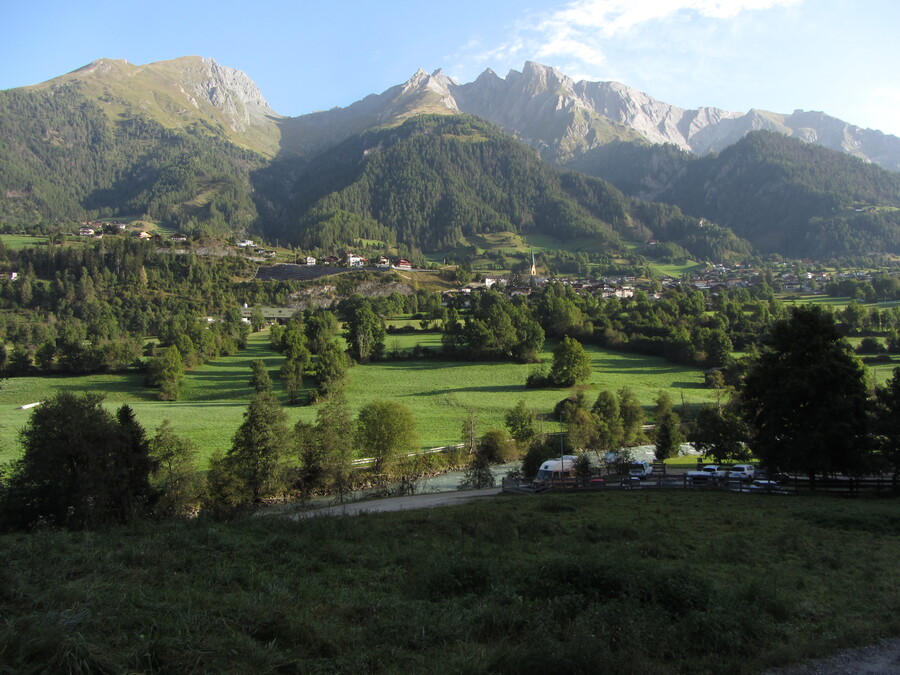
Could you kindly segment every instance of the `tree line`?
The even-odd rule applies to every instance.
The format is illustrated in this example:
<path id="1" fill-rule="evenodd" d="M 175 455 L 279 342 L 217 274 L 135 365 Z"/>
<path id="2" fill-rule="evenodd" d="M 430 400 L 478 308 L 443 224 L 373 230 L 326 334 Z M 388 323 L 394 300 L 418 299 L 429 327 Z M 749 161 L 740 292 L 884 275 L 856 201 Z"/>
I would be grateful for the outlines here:
<path id="1" fill-rule="evenodd" d="M 127 404 L 112 414 L 103 407 L 101 395 L 60 393 L 36 409 L 20 436 L 24 455 L 7 469 L 0 482 L 4 528 L 25 529 L 42 524 L 79 528 L 146 517 L 188 515 L 201 508 L 213 516 L 230 514 L 268 498 L 332 493 L 342 499 L 359 484 L 353 462 L 362 446 L 374 457 L 370 480 L 383 485 L 391 478 L 407 489 L 426 468 L 429 457 L 416 452 L 415 420 L 410 410 L 398 402 L 374 400 L 363 406 L 354 420 L 340 385 L 332 388 L 312 423 L 299 422 L 291 429 L 264 367 L 253 363 L 251 384 L 256 390 L 227 452 L 213 455 L 205 483 L 198 482 L 195 448 L 163 423 L 149 439 Z M 864 370 L 828 313 L 815 306 L 794 308 L 787 318 L 777 321 L 729 399 L 704 408 L 691 423 L 687 437 L 704 453 L 717 460 L 757 458 L 770 470 L 807 473 L 813 485 L 817 476 L 892 472 L 896 483 L 900 477 L 900 367 L 886 384 L 869 389 Z M 592 451 L 608 462 L 628 461 L 626 448 L 644 440 L 644 410 L 626 387 L 618 392 L 601 391 L 591 405 L 579 391 L 559 402 L 553 414 L 565 425 L 568 449 L 579 454 L 577 472 L 590 476 Z M 468 465 L 464 487 L 481 487 L 494 481 L 488 465 L 522 455 L 522 475 L 534 475 L 543 460 L 560 454 L 561 447 L 538 429 L 537 416 L 522 400 L 505 415 L 507 430 L 492 430 L 478 440 L 473 413 L 463 422 L 460 460 Z M 654 410 L 656 458 L 663 459 L 676 453 L 685 432 L 668 394 L 661 391 Z M 281 332 L 282 343 L 288 351 L 318 335 L 329 345 L 328 331 L 297 323 Z"/>

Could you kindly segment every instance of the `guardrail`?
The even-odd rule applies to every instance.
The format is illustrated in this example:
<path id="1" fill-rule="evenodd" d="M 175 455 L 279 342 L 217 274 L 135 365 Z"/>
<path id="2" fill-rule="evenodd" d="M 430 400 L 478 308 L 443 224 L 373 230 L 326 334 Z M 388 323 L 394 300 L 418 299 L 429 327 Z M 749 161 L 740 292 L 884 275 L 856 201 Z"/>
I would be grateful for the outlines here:
<path id="1" fill-rule="evenodd" d="M 447 452 L 448 450 L 462 447 L 462 443 L 457 445 L 441 446 L 420 451 L 407 453 L 404 457 L 413 457 Z M 351 464 L 355 469 L 372 465 L 376 462 L 376 458 L 372 457 L 360 458 L 352 460 Z"/>

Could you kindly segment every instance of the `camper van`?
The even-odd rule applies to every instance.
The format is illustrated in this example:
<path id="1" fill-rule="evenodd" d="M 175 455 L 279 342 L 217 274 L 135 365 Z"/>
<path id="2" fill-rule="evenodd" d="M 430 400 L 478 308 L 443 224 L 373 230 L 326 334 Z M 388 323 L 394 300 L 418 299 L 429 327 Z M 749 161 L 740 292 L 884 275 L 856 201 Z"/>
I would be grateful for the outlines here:
<path id="1" fill-rule="evenodd" d="M 536 477 L 536 481 L 547 481 L 575 477 L 575 461 L 578 456 L 570 455 L 563 455 L 561 457 L 543 462 L 538 471 Z"/>

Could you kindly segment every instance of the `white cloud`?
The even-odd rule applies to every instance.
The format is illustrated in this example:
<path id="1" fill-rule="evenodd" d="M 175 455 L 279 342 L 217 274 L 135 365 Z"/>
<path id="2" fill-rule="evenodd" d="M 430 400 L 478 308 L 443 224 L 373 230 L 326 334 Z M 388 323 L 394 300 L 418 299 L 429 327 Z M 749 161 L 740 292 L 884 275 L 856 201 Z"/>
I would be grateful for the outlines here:
<path id="1" fill-rule="evenodd" d="M 540 42 L 537 52 L 538 57 L 571 57 L 579 59 L 589 66 L 601 66 L 606 60 L 601 45 L 605 39 L 619 37 L 651 22 L 669 19 L 679 14 L 695 14 L 703 18 L 723 20 L 732 19 L 744 11 L 770 9 L 774 7 L 795 4 L 801 0 L 576 0 L 559 10 L 546 15 L 542 21 L 534 27 L 534 39 Z"/>
<path id="2" fill-rule="evenodd" d="M 544 25 L 549 30 L 579 31 L 600 29 L 607 37 L 651 21 L 665 19 L 682 12 L 692 12 L 703 17 L 719 19 L 730 19 L 747 10 L 763 10 L 775 7 L 796 4 L 802 0 L 578 0 L 549 15 Z"/>
<path id="3" fill-rule="evenodd" d="M 473 70 L 486 67 L 517 67 L 525 59 L 536 59 L 549 65 L 578 64 L 577 69 L 598 75 L 601 68 L 608 67 L 609 40 L 621 40 L 649 23 L 693 16 L 711 20 L 725 21 L 733 19 L 743 12 L 763 10 L 797 4 L 803 0 L 574 0 L 555 10 L 531 15 L 513 24 L 508 33 L 508 37 L 488 49 L 473 49 L 464 47 L 456 57 L 461 62 L 455 67 L 460 70 Z"/>

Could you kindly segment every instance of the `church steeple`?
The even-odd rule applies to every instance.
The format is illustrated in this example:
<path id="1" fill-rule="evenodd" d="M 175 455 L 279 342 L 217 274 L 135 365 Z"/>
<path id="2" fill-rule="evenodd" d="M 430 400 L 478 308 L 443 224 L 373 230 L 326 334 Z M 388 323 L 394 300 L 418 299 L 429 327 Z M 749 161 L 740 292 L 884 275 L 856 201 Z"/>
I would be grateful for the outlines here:
<path id="1" fill-rule="evenodd" d="M 532 247 L 532 257 L 531 272 L 530 270 L 531 276 L 536 276 L 537 272 L 536 271 L 536 266 L 535 261 L 534 250 Z"/>

